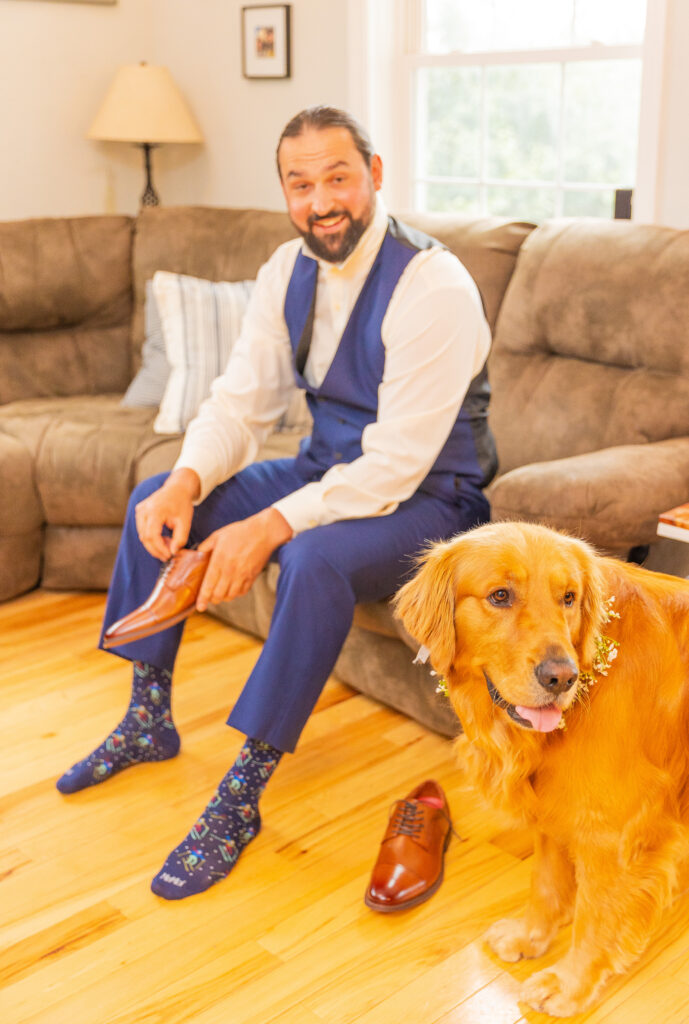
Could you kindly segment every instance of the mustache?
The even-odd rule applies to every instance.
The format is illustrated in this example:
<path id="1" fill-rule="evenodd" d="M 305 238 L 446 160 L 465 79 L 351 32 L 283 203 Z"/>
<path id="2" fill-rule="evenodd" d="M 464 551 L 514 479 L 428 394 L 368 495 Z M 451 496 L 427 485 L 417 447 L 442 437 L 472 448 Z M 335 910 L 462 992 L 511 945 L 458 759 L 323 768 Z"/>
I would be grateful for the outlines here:
<path id="1" fill-rule="evenodd" d="M 308 221 L 309 228 L 313 227 L 313 225 L 323 221 L 328 220 L 334 217 L 345 217 L 351 221 L 351 216 L 346 210 L 333 210 L 324 215 L 317 215 L 313 214 L 309 216 Z"/>

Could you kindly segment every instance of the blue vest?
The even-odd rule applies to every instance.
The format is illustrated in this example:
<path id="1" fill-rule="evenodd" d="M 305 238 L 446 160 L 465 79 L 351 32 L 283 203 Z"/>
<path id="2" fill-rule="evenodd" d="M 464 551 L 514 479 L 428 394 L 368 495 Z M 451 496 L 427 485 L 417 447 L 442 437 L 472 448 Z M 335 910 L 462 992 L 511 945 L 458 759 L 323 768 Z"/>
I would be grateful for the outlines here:
<path id="1" fill-rule="evenodd" d="M 378 391 L 383 376 L 385 351 L 381 336 L 382 323 L 394 290 L 405 268 L 420 250 L 442 244 L 389 218 L 389 225 L 381 246 L 357 299 L 331 364 L 320 387 L 311 387 L 298 368 L 297 352 L 304 336 L 310 334 L 309 321 L 313 315 L 318 269 L 317 261 L 299 252 L 287 290 L 284 311 L 294 357 L 294 372 L 297 385 L 304 390 L 313 419 L 312 435 L 302 442 L 297 459 L 305 473 L 315 479 L 336 463 L 353 461 L 362 455 L 361 438 L 364 428 L 377 419 Z M 487 410 L 490 391 L 485 367 L 472 381 L 451 432 L 429 473 L 418 489 L 455 502 L 467 487 L 482 488 L 491 480 L 497 469 L 496 449 L 487 422 Z"/>

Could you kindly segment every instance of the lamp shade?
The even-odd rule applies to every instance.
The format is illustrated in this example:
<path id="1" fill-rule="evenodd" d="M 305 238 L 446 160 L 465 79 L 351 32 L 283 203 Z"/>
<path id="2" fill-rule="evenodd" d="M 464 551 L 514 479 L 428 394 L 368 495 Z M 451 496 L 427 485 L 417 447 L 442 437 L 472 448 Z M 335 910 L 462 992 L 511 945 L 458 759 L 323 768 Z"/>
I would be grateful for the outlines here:
<path id="1" fill-rule="evenodd" d="M 200 143 L 203 135 L 167 68 L 143 64 L 122 66 L 116 74 L 88 133 L 89 139 L 138 143 Z"/>

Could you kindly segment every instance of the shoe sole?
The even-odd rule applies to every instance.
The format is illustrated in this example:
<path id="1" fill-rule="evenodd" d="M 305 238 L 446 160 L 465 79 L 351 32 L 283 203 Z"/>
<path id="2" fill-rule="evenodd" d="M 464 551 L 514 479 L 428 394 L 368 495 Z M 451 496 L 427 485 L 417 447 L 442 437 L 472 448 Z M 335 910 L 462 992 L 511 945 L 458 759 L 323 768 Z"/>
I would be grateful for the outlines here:
<path id="1" fill-rule="evenodd" d="M 444 843 L 440 873 L 433 885 L 419 895 L 407 901 L 394 904 L 395 905 L 382 905 L 371 900 L 367 891 L 364 897 L 365 905 L 376 912 L 385 913 L 393 913 L 404 910 L 410 909 L 428 900 L 438 890 L 442 883 L 444 878 L 444 857 L 450 842 L 452 832 L 450 828 Z"/>
<path id="2" fill-rule="evenodd" d="M 177 624 L 191 615 L 196 610 L 193 604 L 189 609 L 171 618 L 141 630 L 119 635 L 115 637 L 104 637 L 101 643 L 101 647 L 106 650 L 143 639 L 153 635 Z"/>

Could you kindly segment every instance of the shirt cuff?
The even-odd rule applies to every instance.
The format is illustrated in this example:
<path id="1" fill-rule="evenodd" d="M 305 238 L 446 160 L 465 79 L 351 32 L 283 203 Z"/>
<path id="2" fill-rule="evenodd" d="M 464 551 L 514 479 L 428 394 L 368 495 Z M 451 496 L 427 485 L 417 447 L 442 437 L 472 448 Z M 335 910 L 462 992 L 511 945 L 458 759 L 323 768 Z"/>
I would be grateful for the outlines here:
<path id="1" fill-rule="evenodd" d="M 281 513 L 290 526 L 295 535 L 309 529 L 334 522 L 337 518 L 324 502 L 321 484 L 316 482 L 306 485 L 274 503 L 272 507 Z"/>
<path id="2" fill-rule="evenodd" d="M 173 466 L 173 472 L 178 469 L 185 468 L 193 470 L 199 478 L 200 482 L 200 493 L 197 499 L 192 503 L 196 506 L 203 502 L 215 487 L 223 481 L 216 479 L 217 473 L 214 460 L 211 456 L 204 463 L 204 459 L 198 455 L 192 460 L 187 460 L 181 455 Z"/>

